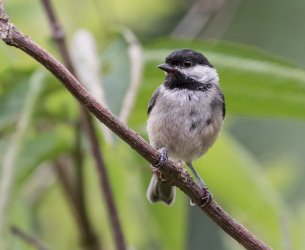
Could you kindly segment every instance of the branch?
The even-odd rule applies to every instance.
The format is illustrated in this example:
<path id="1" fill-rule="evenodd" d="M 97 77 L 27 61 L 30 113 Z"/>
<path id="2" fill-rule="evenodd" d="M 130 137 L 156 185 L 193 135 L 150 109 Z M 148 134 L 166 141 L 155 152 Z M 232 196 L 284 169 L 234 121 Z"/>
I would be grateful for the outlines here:
<path id="1" fill-rule="evenodd" d="M 107 210 L 109 215 L 113 231 L 113 234 L 115 239 L 115 243 L 117 250 L 123 250 L 127 249 L 116 206 L 109 181 L 103 157 L 99 148 L 99 143 L 97 135 L 89 112 L 85 108 L 81 107 L 81 120 L 84 124 L 89 140 L 92 154 L 94 158 L 101 185 L 101 190 L 104 196 L 106 203 Z M 47 14 L 51 28 L 52 28 L 52 34 L 55 41 L 65 64 L 72 74 L 76 76 L 75 68 L 74 67 L 69 53 L 66 44 L 64 31 L 59 22 L 56 16 L 50 0 L 41 0 Z M 81 191 L 80 204 L 81 211 L 83 211 L 85 215 L 86 209 L 84 199 L 83 188 Z M 79 184 L 83 183 L 83 171 L 79 168 Z"/>
<path id="2" fill-rule="evenodd" d="M 122 250 L 127 249 L 125 242 L 124 236 L 122 231 L 120 221 L 118 215 L 117 209 L 112 192 L 107 172 L 102 154 L 100 152 L 98 139 L 96 135 L 92 120 L 89 112 L 83 112 L 84 118 L 87 122 L 86 123 L 86 128 L 89 138 L 91 146 L 91 150 L 96 162 L 97 170 L 99 177 L 101 188 L 103 192 L 107 207 L 108 214 L 112 225 L 113 233 L 115 237 L 115 243 L 118 250 Z"/>
<path id="3" fill-rule="evenodd" d="M 71 185 L 67 174 L 64 166 L 59 160 L 55 164 L 55 168 L 56 172 L 65 194 L 68 201 L 72 210 L 73 215 L 76 222 L 81 239 L 81 244 L 87 249 L 97 250 L 100 249 L 100 243 L 98 239 L 91 223 L 89 219 L 88 212 L 85 203 L 84 181 L 82 161 L 82 156 L 80 152 L 76 152 L 77 154 L 77 159 L 75 159 L 77 168 L 76 177 L 77 175 L 76 185 Z M 49 20 L 52 31 L 52 35 L 55 42 L 61 55 L 65 65 L 73 73 L 73 66 L 69 57 L 68 51 L 66 47 L 64 33 L 56 17 L 55 13 L 49 0 L 41 0 L 42 4 L 45 9 L 47 16 Z M 76 125 L 77 140 L 79 140 L 80 135 L 79 124 Z M 76 141 L 76 150 L 78 151 L 79 146 L 80 141 Z M 81 111 L 84 112 L 82 108 Z"/>
<path id="4" fill-rule="evenodd" d="M 20 49 L 35 59 L 51 72 L 54 76 L 58 78 L 71 94 L 95 116 L 148 161 L 154 166 L 159 162 L 160 156 L 159 152 L 153 148 L 140 136 L 130 129 L 87 92 L 84 88 L 69 71 L 52 56 L 26 36 L 17 30 L 12 24 L 8 22 L 8 18 L 3 12 L 0 15 L 0 36 L 5 43 Z M 272 249 L 251 233 L 243 226 L 234 220 L 213 200 L 205 206 L 201 207 L 203 201 L 208 191 L 200 188 L 194 181 L 184 167 L 171 161 L 167 161 L 162 168 L 158 169 L 157 171 L 164 181 L 176 186 L 184 192 L 193 202 L 227 233 L 247 249 Z"/>
<path id="5" fill-rule="evenodd" d="M 16 236 L 18 237 L 29 245 L 33 246 L 35 249 L 40 250 L 48 250 L 49 248 L 45 246 L 46 245 L 39 240 L 28 234 L 22 230 L 16 227 L 17 226 L 12 226 L 11 228 L 11 232 Z"/>
<path id="6" fill-rule="evenodd" d="M 66 170 L 66 165 L 63 161 L 59 159 L 54 164 L 54 169 L 56 173 L 62 187 L 64 193 L 71 208 L 81 239 L 81 244 L 84 249 L 89 250 L 100 250 L 100 244 L 89 220 L 89 217 L 85 208 L 84 208 L 79 200 L 78 194 L 74 190 Z"/>
<path id="7" fill-rule="evenodd" d="M 51 28 L 52 30 L 52 37 L 54 40 L 57 46 L 64 63 L 64 64 L 69 71 L 75 75 L 75 73 L 73 65 L 69 55 L 65 40 L 65 36 L 64 31 L 59 22 L 56 16 L 55 12 L 53 8 L 50 0 L 41 0 L 43 6 L 47 15 L 48 20 Z"/>

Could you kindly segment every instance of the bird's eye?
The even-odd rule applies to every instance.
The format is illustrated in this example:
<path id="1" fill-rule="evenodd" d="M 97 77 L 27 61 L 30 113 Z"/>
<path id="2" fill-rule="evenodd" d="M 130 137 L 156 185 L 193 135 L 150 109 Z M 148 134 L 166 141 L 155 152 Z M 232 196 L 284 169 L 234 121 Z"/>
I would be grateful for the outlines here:
<path id="1" fill-rule="evenodd" d="M 187 60 L 183 62 L 183 66 L 186 67 L 191 67 L 192 66 L 192 62 L 189 60 Z"/>

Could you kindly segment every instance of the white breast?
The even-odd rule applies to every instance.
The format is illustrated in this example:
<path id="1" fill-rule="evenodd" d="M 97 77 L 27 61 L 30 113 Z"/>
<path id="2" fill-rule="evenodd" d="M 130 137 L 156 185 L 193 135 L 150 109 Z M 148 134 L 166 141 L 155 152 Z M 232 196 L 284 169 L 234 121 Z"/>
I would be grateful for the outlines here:
<path id="1" fill-rule="evenodd" d="M 162 85 L 155 105 L 150 114 L 147 125 L 148 133 L 151 145 L 157 149 L 165 147 L 169 150 L 169 156 L 173 159 L 189 162 L 205 153 L 214 142 L 221 128 L 223 120 L 221 110 L 212 112 L 211 102 L 217 93 L 217 89 L 212 87 L 210 90 L 204 92 L 200 91 L 192 91 L 185 89 L 168 90 Z"/>

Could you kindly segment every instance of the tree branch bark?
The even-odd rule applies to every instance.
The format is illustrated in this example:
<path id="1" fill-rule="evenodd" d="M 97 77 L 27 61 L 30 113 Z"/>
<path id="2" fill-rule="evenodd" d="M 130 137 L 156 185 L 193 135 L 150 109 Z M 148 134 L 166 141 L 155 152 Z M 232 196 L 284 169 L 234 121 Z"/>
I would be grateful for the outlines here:
<path id="1" fill-rule="evenodd" d="M 47 52 L 35 43 L 28 37 L 24 35 L 20 32 L 8 21 L 8 17 L 4 14 L 2 5 L 0 5 L 0 36 L 5 43 L 20 49 L 35 59 L 51 72 L 54 76 L 58 78 L 71 94 L 95 116 L 103 123 L 127 143 L 154 166 L 159 162 L 160 154 L 153 148 L 140 136 L 130 129 L 87 92 L 84 88 L 70 72 Z M 180 189 L 195 203 L 216 223 L 227 233 L 247 249 L 271 249 L 270 247 L 251 233 L 242 225 L 238 223 L 233 219 L 213 200 L 204 207 L 200 207 L 206 195 L 206 191 L 202 190 L 194 181 L 184 167 L 171 161 L 167 161 L 162 168 L 156 170 L 163 180 L 171 184 L 176 186 Z"/>

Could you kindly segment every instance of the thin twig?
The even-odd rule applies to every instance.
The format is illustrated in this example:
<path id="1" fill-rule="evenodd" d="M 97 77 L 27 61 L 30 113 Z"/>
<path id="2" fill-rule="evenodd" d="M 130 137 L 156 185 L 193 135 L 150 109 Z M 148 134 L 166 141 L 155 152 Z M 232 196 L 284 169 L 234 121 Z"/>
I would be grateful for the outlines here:
<path id="1" fill-rule="evenodd" d="M 106 201 L 107 209 L 110 219 L 113 231 L 113 234 L 115 239 L 115 243 L 117 250 L 123 250 L 127 249 L 119 218 L 111 188 L 108 178 L 107 172 L 101 151 L 99 149 L 99 144 L 97 135 L 95 129 L 93 125 L 93 121 L 90 117 L 90 113 L 85 108 L 81 107 L 82 120 L 85 125 L 91 147 L 92 154 L 94 158 L 96 165 L 97 171 L 99 175 L 101 185 L 101 189 Z M 73 75 L 76 76 L 76 73 L 70 56 L 66 44 L 65 39 L 65 35 L 64 31 L 59 22 L 56 16 L 50 0 L 41 0 L 48 16 L 50 24 L 52 28 L 53 37 L 58 47 L 64 62 L 64 63 Z M 80 203 L 82 210 L 85 210 L 85 204 L 83 198 Z M 82 175 L 82 172 L 79 173 Z"/>
<path id="2" fill-rule="evenodd" d="M 73 185 L 71 185 L 71 180 L 67 177 L 69 177 L 66 170 L 66 166 L 61 160 L 57 160 L 54 164 L 54 168 L 56 172 L 61 185 L 65 195 L 69 203 L 80 234 L 82 247 L 87 250 L 101 250 L 100 245 L 97 237 L 91 226 L 88 216 L 87 212 L 82 206 L 79 201 L 78 195 L 73 188 Z"/>
<path id="3" fill-rule="evenodd" d="M 83 122 L 80 114 L 78 119 L 75 125 L 75 146 L 72 153 L 73 155 L 73 161 L 75 168 L 76 173 L 75 176 L 76 177 L 73 188 L 75 192 L 76 196 L 75 198 L 76 205 L 79 209 L 79 213 L 82 214 L 85 219 L 89 225 L 89 229 L 93 231 L 93 227 L 90 222 L 85 200 L 86 200 L 85 193 L 85 187 L 84 166 L 84 161 L 82 147 L 82 124 Z M 97 241 L 96 243 L 97 245 L 101 245 L 101 241 L 99 239 L 99 244 Z M 94 240 L 98 241 L 97 239 Z"/>
<path id="4" fill-rule="evenodd" d="M 17 30 L 13 25 L 9 23 L 7 18 L 4 13 L 0 13 L 0 35 L 4 42 L 9 45 L 20 49 L 32 57 L 50 71 L 54 76 L 58 78 L 71 94 L 90 111 L 102 122 L 154 166 L 159 162 L 160 156 L 159 152 L 153 148 L 140 136 L 130 129 L 115 116 L 88 93 L 85 89 L 70 72 L 51 55 L 35 43 L 29 38 Z M 247 249 L 271 249 L 270 247 L 251 233 L 242 225 L 238 223 L 233 219 L 213 200 L 201 209 L 205 213 L 227 233 Z M 200 206 L 207 194 L 205 190 L 201 189 L 191 177 L 184 167 L 171 161 L 167 161 L 164 166 L 156 171 L 162 178 L 165 181 L 179 188 L 196 204 Z"/>
<path id="5" fill-rule="evenodd" d="M 59 180 L 63 190 L 67 196 L 69 201 L 71 201 L 72 204 L 76 204 L 76 194 L 74 190 L 72 181 L 68 172 L 68 165 L 64 158 L 58 158 L 60 159 L 56 159 L 53 164 L 54 165 L 53 170 L 54 172 L 55 170 L 58 180 Z"/>
<path id="6" fill-rule="evenodd" d="M 35 249 L 40 250 L 48 250 L 49 248 L 42 242 L 36 238 L 30 235 L 19 228 L 15 226 L 12 226 L 11 229 L 12 234 L 18 237 L 22 240 L 29 245 L 33 246 Z"/>
<path id="7" fill-rule="evenodd" d="M 89 219 L 87 208 L 85 204 L 85 200 L 83 167 L 83 163 L 82 156 L 81 152 L 74 152 L 78 159 L 75 159 L 76 173 L 76 184 L 74 185 L 71 184 L 64 168 L 60 162 L 55 162 L 55 169 L 64 191 L 72 209 L 75 219 L 77 223 L 81 239 L 82 245 L 88 249 L 100 249 L 100 243 L 98 239 L 91 223 Z M 52 36 L 57 46 L 64 63 L 69 70 L 73 73 L 73 66 L 69 57 L 68 51 L 66 46 L 64 32 L 57 18 L 50 1 L 48 0 L 41 0 L 43 6 L 46 12 L 52 31 Z M 80 134 L 79 123 L 76 126 L 76 140 L 77 138 L 76 147 L 76 151 L 79 151 L 80 143 Z M 79 110 L 83 110 L 82 108 Z"/>
<path id="8" fill-rule="evenodd" d="M 58 48 L 64 64 L 69 71 L 73 74 L 75 75 L 74 69 L 71 61 L 69 56 L 65 40 L 65 36 L 64 31 L 59 22 L 57 17 L 50 0 L 41 0 L 43 6 L 46 12 L 50 26 L 52 30 L 52 37 L 54 40 Z"/>
<path id="9" fill-rule="evenodd" d="M 100 179 L 101 190 L 103 191 L 104 197 L 106 201 L 107 209 L 111 222 L 114 232 L 116 242 L 117 249 L 126 249 L 126 247 L 123 233 L 122 232 L 120 222 L 118 215 L 117 208 L 114 201 L 110 183 L 102 154 L 100 152 L 98 139 L 96 135 L 92 120 L 89 112 L 83 112 L 84 118 L 87 122 L 86 123 L 86 127 L 89 138 L 91 142 L 91 150 L 97 163 L 97 169 Z"/>

